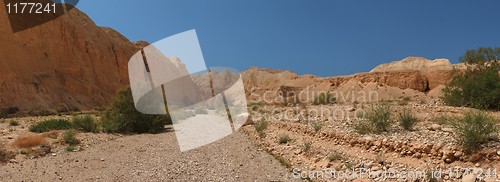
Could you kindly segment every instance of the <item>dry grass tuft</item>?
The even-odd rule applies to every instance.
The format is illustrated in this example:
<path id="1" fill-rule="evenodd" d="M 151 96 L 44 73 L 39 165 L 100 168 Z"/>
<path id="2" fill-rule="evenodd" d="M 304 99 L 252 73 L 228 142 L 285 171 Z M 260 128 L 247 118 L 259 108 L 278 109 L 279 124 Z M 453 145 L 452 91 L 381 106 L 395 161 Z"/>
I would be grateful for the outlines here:
<path id="1" fill-rule="evenodd" d="M 14 142 L 13 145 L 20 148 L 28 148 L 32 147 L 37 146 L 43 143 L 46 143 L 45 137 L 43 135 L 33 134 L 29 134 L 18 137 Z"/>

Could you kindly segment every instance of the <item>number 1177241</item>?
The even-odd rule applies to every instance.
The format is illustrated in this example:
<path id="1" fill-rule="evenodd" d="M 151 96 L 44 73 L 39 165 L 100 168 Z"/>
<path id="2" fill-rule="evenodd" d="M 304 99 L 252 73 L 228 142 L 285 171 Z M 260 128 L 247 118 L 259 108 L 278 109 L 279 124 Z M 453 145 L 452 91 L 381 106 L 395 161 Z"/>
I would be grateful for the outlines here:
<path id="1" fill-rule="evenodd" d="M 45 3 L 47 4 L 41 3 L 10 3 L 6 4 L 7 13 L 12 14 L 12 13 L 19 14 L 17 13 L 23 14 L 27 13 L 28 14 L 35 14 L 52 13 L 56 14 L 56 4 L 54 3 Z"/>

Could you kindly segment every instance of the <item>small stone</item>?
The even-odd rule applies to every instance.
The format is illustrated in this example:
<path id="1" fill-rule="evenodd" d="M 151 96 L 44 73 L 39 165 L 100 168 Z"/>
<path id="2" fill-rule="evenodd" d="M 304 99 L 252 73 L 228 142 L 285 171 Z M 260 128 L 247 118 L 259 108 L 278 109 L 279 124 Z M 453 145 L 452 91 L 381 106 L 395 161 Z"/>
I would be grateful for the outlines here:
<path id="1" fill-rule="evenodd" d="M 352 112 L 356 110 L 356 108 L 352 107 L 351 107 L 347 109 L 349 110 L 347 111 Z"/>
<path id="2" fill-rule="evenodd" d="M 55 153 L 50 154 L 53 156 L 57 156 L 57 154 Z"/>
<path id="3" fill-rule="evenodd" d="M 431 130 L 433 131 L 437 131 L 441 129 L 441 126 L 438 124 L 432 124 L 430 127 Z"/>
<path id="4" fill-rule="evenodd" d="M 378 171 L 382 169 L 378 166 L 372 166 L 371 169 L 371 171 Z"/>
<path id="5" fill-rule="evenodd" d="M 101 158 L 100 161 L 105 161 L 105 159 L 103 158 Z"/>
<path id="6" fill-rule="evenodd" d="M 476 163 L 475 165 L 476 167 L 480 167 L 482 165 L 480 163 Z"/>
<path id="7" fill-rule="evenodd" d="M 467 174 L 469 175 L 464 175 L 462 179 L 462 182 L 475 182 L 476 178 L 477 177 L 473 174 Z"/>
<path id="8" fill-rule="evenodd" d="M 9 162 L 12 163 L 18 163 L 18 161 L 14 159 L 10 159 Z"/>
<path id="9" fill-rule="evenodd" d="M 454 153 L 454 157 L 459 158 L 461 158 L 463 155 L 463 153 L 459 151 L 458 151 Z"/>
<path id="10" fill-rule="evenodd" d="M 484 179 L 484 182 L 496 182 L 496 179 L 494 178 L 488 177 Z"/>
<path id="11" fill-rule="evenodd" d="M 446 128 L 448 127 L 440 129 L 445 132 L 452 133 L 453 131 L 453 129 L 451 128 Z"/>
<path id="12" fill-rule="evenodd" d="M 302 153 L 302 150 L 300 149 L 298 149 L 294 151 L 295 156 L 296 155 L 300 155 L 298 154 Z"/>
<path id="13" fill-rule="evenodd" d="M 497 155 L 499 155 L 500 157 L 500 149 L 498 152 L 497 150 Z"/>

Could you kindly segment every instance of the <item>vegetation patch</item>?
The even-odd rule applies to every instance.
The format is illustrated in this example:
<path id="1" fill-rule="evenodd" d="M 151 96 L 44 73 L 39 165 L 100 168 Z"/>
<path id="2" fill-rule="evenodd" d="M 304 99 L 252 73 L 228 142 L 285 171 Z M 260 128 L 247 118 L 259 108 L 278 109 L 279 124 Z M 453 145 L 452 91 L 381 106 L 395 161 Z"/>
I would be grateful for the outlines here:
<path id="1" fill-rule="evenodd" d="M 417 118 L 410 112 L 406 110 L 403 111 L 403 112 L 399 114 L 399 123 L 404 129 L 409 131 L 413 130 L 413 128 L 417 121 Z"/>
<path id="2" fill-rule="evenodd" d="M 19 124 L 19 122 L 15 120 L 10 120 L 9 125 L 12 126 L 18 126 Z"/>
<path id="3" fill-rule="evenodd" d="M 444 95 L 443 99 L 446 104 L 453 106 L 465 106 L 480 109 L 485 109 L 500 110 L 500 74 L 499 76 L 500 68 L 500 48 L 493 49 L 491 48 L 480 48 L 476 50 L 467 50 L 464 56 L 460 57 L 460 62 L 464 63 L 468 66 L 465 72 L 457 71 L 454 74 L 452 81 L 448 84 L 444 90 Z"/>
<path id="4" fill-rule="evenodd" d="M 268 126 L 268 122 L 266 120 L 262 119 L 262 120 L 254 125 L 254 127 L 258 133 L 260 138 L 264 138 L 266 137 L 265 130 L 266 130 Z"/>
<path id="5" fill-rule="evenodd" d="M 494 118 L 482 112 L 478 112 L 474 113 L 470 112 L 465 114 L 465 116 L 454 121 L 452 125 L 455 129 L 457 135 L 457 139 L 461 145 L 465 153 L 470 154 L 474 152 L 480 148 L 482 144 L 484 144 L 488 142 L 489 137 L 497 133 L 498 129 L 494 122 Z"/>
<path id="6" fill-rule="evenodd" d="M 95 122 L 93 117 L 89 115 L 84 115 L 82 116 L 76 116 L 72 118 L 72 122 L 74 129 L 81 131 L 88 132 L 96 132 L 97 130 L 97 125 Z"/>
<path id="7" fill-rule="evenodd" d="M 278 138 L 278 143 L 280 144 L 284 144 L 289 142 L 290 140 L 291 142 L 291 138 L 289 137 L 290 136 L 284 133 L 283 133 L 279 135 Z"/>
<path id="8" fill-rule="evenodd" d="M 15 146 L 19 148 L 30 148 L 36 146 L 38 146 L 44 143 L 46 143 L 46 141 L 43 135 L 37 134 L 26 134 L 28 135 L 21 136 L 16 139 L 13 144 Z"/>
<path id="9" fill-rule="evenodd" d="M 69 130 L 68 130 L 64 132 L 63 137 L 65 143 L 72 146 L 72 145 L 76 145 L 80 143 L 80 140 L 76 138 L 77 131 L 73 129 Z"/>
<path id="10" fill-rule="evenodd" d="M 111 106 L 104 112 L 102 124 L 103 128 L 106 132 L 127 133 L 158 133 L 164 130 L 164 125 L 171 123 L 170 115 L 154 115 L 144 114 L 136 110 L 132 95 L 131 89 L 127 88 L 119 91 L 115 97 Z M 148 102 L 146 97 L 146 100 L 141 102 L 147 105 L 152 103 Z"/>
<path id="11" fill-rule="evenodd" d="M 51 119 L 43 121 L 34 124 L 30 126 L 29 130 L 32 132 L 41 133 L 46 132 L 52 130 L 63 130 L 70 129 L 73 127 L 72 123 L 65 119 Z"/>
<path id="12" fill-rule="evenodd" d="M 363 117 L 358 116 L 358 120 L 355 126 L 355 130 L 359 133 L 361 134 L 374 133 L 380 133 L 389 131 L 390 126 L 392 125 L 393 121 L 391 118 L 391 106 L 387 104 L 382 104 L 371 108 Z"/>

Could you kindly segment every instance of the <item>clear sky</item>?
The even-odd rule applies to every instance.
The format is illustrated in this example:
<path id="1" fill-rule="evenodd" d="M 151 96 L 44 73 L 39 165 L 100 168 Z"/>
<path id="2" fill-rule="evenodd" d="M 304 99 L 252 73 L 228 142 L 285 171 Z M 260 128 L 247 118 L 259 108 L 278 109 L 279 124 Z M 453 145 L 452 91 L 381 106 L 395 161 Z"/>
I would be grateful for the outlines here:
<path id="1" fill-rule="evenodd" d="M 364 1 L 358 0 L 341 1 L 325 0 L 159 0 L 106 0 L 102 1 L 92 0 L 81 0 L 77 7 L 89 15 L 98 25 L 111 27 L 119 31 L 132 41 L 145 40 L 152 43 L 172 35 L 192 29 L 196 29 L 205 60 L 209 67 L 219 66 L 232 67 L 242 71 L 253 66 L 290 70 L 300 74 L 312 74 L 322 76 L 343 75 L 368 71 L 377 65 L 411 56 L 422 56 L 430 59 L 447 58 L 454 62 L 458 62 L 458 58 L 467 49 L 474 49 L 481 46 L 500 47 L 500 1 L 494 0 L 467 1 L 457 0 L 440 1 L 430 0 L 416 0 L 412 1 L 390 0 L 379 1 L 369 0 Z"/>

